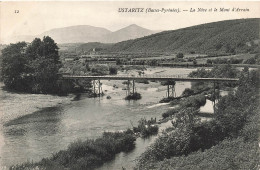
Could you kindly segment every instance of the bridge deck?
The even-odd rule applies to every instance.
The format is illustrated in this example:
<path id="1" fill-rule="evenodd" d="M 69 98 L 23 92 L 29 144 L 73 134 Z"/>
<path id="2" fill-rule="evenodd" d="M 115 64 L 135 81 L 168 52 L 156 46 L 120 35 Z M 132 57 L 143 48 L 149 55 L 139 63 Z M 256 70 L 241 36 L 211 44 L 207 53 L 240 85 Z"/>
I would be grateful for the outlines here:
<path id="1" fill-rule="evenodd" d="M 239 80 L 240 79 L 232 78 L 193 78 L 178 76 L 159 76 L 155 75 L 147 76 L 138 76 L 140 77 L 134 76 L 96 76 L 85 76 L 67 75 L 63 75 L 62 78 L 65 79 L 82 79 L 101 80 L 136 80 L 140 79 L 153 80 L 165 81 L 169 80 L 180 81 L 204 81 L 213 82 L 211 81 L 220 82 L 235 82 Z"/>

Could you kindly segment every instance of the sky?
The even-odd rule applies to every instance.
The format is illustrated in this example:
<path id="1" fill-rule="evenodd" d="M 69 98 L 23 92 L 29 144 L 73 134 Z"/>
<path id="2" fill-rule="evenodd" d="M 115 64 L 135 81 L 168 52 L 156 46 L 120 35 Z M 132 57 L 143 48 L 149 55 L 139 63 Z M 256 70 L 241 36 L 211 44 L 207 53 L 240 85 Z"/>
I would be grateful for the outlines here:
<path id="1" fill-rule="evenodd" d="M 9 2 L 0 2 L 0 42 L 4 43 L 9 37 L 23 35 L 36 35 L 51 29 L 76 25 L 88 25 L 105 28 L 114 31 L 132 24 L 136 24 L 142 27 L 153 30 L 172 30 L 210 22 L 233 19 L 250 18 L 260 18 L 260 1 L 251 2 L 231 1 L 225 2 L 221 1 L 203 2 L 196 2 L 190 1 L 182 2 L 178 1 L 172 2 L 146 1 L 108 1 L 104 2 L 100 1 L 80 1 L 76 2 L 68 1 L 57 1 L 23 2 L 11 1 Z M 249 9 L 249 12 L 209 12 L 210 8 L 219 10 L 219 8 L 234 9 L 232 8 Z M 174 9 L 179 8 L 180 12 L 149 12 L 145 12 L 147 8 L 156 9 Z M 144 12 L 118 12 L 120 8 L 144 8 Z M 197 12 L 198 7 L 207 9 L 207 12 Z M 191 12 L 191 8 L 196 10 L 196 12 Z M 19 13 L 15 13 L 15 10 L 19 10 Z"/>

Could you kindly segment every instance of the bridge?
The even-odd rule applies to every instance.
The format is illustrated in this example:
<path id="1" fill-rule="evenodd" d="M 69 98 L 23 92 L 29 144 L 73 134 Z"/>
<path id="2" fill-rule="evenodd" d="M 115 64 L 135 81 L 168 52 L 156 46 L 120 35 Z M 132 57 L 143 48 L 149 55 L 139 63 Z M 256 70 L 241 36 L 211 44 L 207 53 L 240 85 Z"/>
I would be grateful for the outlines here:
<path id="1" fill-rule="evenodd" d="M 185 77 L 181 75 L 170 75 L 172 76 L 166 75 L 156 75 L 136 76 L 129 76 L 121 75 L 113 76 L 109 75 L 101 76 L 83 75 L 85 76 L 77 75 L 62 75 L 62 79 L 69 79 L 74 80 L 85 79 L 92 80 L 94 96 L 98 95 L 99 96 L 100 96 L 102 89 L 100 80 L 127 80 L 127 95 L 133 94 L 136 92 L 135 81 L 138 80 L 145 80 L 164 81 L 168 81 L 167 88 L 167 97 L 174 97 L 175 91 L 175 81 L 185 81 L 192 82 L 196 81 L 196 82 L 200 81 L 207 82 L 213 82 L 214 84 L 214 95 L 215 93 L 215 83 L 224 82 L 231 82 L 233 83 L 238 81 L 240 79 L 232 78 L 198 78 L 200 77 L 195 78 Z M 131 84 L 130 80 L 131 81 L 133 82 Z M 131 85 L 132 87 L 129 86 Z"/>
<path id="2" fill-rule="evenodd" d="M 136 91 L 135 82 L 137 80 L 147 80 L 162 81 L 166 81 L 167 89 L 167 98 L 172 98 L 176 97 L 175 92 L 175 81 L 179 81 L 198 82 L 213 82 L 214 86 L 213 85 L 214 91 L 214 102 L 213 100 L 214 106 L 214 113 L 215 111 L 215 103 L 216 97 L 215 99 L 216 94 L 215 91 L 216 87 L 216 83 L 224 82 L 228 82 L 233 83 L 237 82 L 240 79 L 234 78 L 209 78 L 189 77 L 185 77 L 181 75 L 170 75 L 172 76 L 166 75 L 156 75 L 136 76 L 126 76 L 122 75 L 112 76 L 111 75 L 99 76 L 83 75 L 85 76 L 75 75 L 62 75 L 62 79 L 72 80 L 76 80 L 85 79 L 92 80 L 94 97 L 95 96 L 99 96 L 100 98 L 102 91 L 102 84 L 99 80 L 127 80 L 127 94 L 125 95 L 132 95 L 137 92 Z M 131 85 L 132 87 L 129 86 Z"/>
<path id="3" fill-rule="evenodd" d="M 239 80 L 240 79 L 232 78 L 194 78 L 186 77 L 179 75 L 174 76 L 164 75 L 155 75 L 137 76 L 97 76 L 86 76 L 68 75 L 63 75 L 62 78 L 65 79 L 81 79 L 100 80 L 148 80 L 167 81 L 186 81 L 190 82 L 194 81 L 213 82 L 235 82 Z"/>

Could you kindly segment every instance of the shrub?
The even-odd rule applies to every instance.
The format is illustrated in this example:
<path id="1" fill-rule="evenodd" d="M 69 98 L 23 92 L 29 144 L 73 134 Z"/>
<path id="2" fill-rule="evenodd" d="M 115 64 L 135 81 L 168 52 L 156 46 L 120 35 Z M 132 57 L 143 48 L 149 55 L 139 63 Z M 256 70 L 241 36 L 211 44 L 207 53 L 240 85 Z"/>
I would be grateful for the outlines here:
<path id="1" fill-rule="evenodd" d="M 150 146 L 140 157 L 137 165 L 139 169 L 143 169 L 144 166 L 149 162 L 156 162 L 161 161 L 166 158 L 170 158 L 172 156 L 179 156 L 185 153 L 188 153 L 190 140 L 190 133 L 187 129 L 183 128 L 184 129 L 180 128 L 182 129 L 172 131 L 168 133 L 165 133 L 157 139 L 156 139 L 155 143 Z"/>
<path id="2" fill-rule="evenodd" d="M 189 97 L 189 98 L 184 99 L 183 103 L 182 101 L 181 104 L 183 108 L 191 107 L 198 108 L 206 104 L 206 97 L 204 95 L 200 94 L 198 95 Z"/>
<path id="3" fill-rule="evenodd" d="M 150 161 L 138 167 L 138 169 L 158 169 L 162 170 L 177 169 L 185 170 L 204 169 L 256 169 L 258 162 L 259 158 L 258 147 L 258 142 L 244 142 L 243 139 L 239 138 L 233 140 L 227 139 L 221 142 L 216 146 L 204 151 L 198 151 L 190 154 L 186 156 L 174 157 L 158 162 Z"/>
<path id="4" fill-rule="evenodd" d="M 179 53 L 175 56 L 178 58 L 183 58 L 184 57 L 183 53 Z"/>
<path id="5" fill-rule="evenodd" d="M 151 118 L 150 120 L 145 120 L 147 119 L 143 118 L 138 121 L 138 126 L 133 128 L 134 132 L 136 133 L 140 132 L 142 138 L 143 137 L 147 137 L 151 135 L 154 135 L 158 133 L 158 129 L 159 129 L 157 125 L 153 125 L 156 123 L 156 117 L 155 119 Z"/>
<path id="6" fill-rule="evenodd" d="M 173 80 L 169 80 L 167 81 L 161 81 L 161 85 L 165 86 L 168 85 L 173 85 L 173 86 L 177 83 Z"/>
<path id="7" fill-rule="evenodd" d="M 232 58 L 230 60 L 230 64 L 241 64 L 243 60 L 244 59 L 240 59 Z"/>
<path id="8" fill-rule="evenodd" d="M 177 109 L 173 109 L 169 110 L 161 115 L 163 116 L 161 117 L 165 118 L 169 117 L 175 114 L 180 110 Z"/>
<path id="9" fill-rule="evenodd" d="M 200 122 L 196 117 L 196 112 L 197 106 L 204 102 L 205 99 L 201 96 L 198 96 L 198 100 L 190 97 L 192 101 L 195 100 L 195 104 L 188 100 L 185 101 L 183 105 L 190 108 L 181 109 L 179 112 L 175 113 L 175 118 L 172 122 L 174 128 L 166 132 L 156 140 L 154 144 L 145 151 L 141 156 L 137 165 L 138 169 L 167 169 L 208 169 L 210 166 L 210 169 L 229 169 L 254 169 L 257 165 L 259 159 L 259 155 L 256 150 L 259 137 L 259 113 L 257 109 L 258 105 L 258 93 L 254 93 L 258 90 L 258 85 L 259 77 L 254 70 L 247 76 L 242 73 L 240 80 L 241 81 L 239 86 L 234 94 L 231 93 L 221 98 L 217 104 L 215 116 L 210 122 Z M 155 163 L 159 160 L 160 161 L 165 160 L 163 163 Z M 171 158 L 169 161 L 164 159 L 168 159 Z M 198 151 L 195 153 L 191 152 Z M 165 166 L 165 161 L 167 161 Z"/>
<path id="10" fill-rule="evenodd" d="M 253 57 L 250 58 L 246 60 L 244 60 L 243 64 L 256 64 L 256 59 Z"/>
<path id="11" fill-rule="evenodd" d="M 104 65 L 96 65 L 91 68 L 91 72 L 95 75 L 104 75 L 108 74 L 109 70 L 108 66 Z"/>
<path id="12" fill-rule="evenodd" d="M 55 154 L 50 158 L 43 158 L 40 162 L 36 163 L 30 163 L 14 166 L 14 169 L 34 168 L 38 166 L 42 169 L 93 169 L 114 158 L 115 154 L 116 154 L 122 151 L 128 151 L 134 148 L 136 138 L 128 131 L 123 132 L 104 132 L 102 137 L 98 138 L 95 140 L 90 140 L 83 141 L 79 140 L 69 145 L 68 150 L 61 151 Z"/>
<path id="13" fill-rule="evenodd" d="M 206 63 L 208 64 L 212 64 L 213 63 L 211 59 L 207 59 Z"/>
<path id="14" fill-rule="evenodd" d="M 137 100 L 141 99 L 141 94 L 136 92 L 134 93 L 129 95 L 125 97 L 125 100 Z"/>
<path id="15" fill-rule="evenodd" d="M 185 88 L 185 89 L 182 94 L 182 96 L 189 96 L 194 94 L 194 91 L 193 90 L 189 88 Z"/>
<path id="16" fill-rule="evenodd" d="M 115 67 L 111 66 L 110 68 L 109 66 L 109 74 L 114 75 L 116 75 L 118 70 L 117 67 Z"/>
<path id="17" fill-rule="evenodd" d="M 149 81 L 146 79 L 137 79 L 136 82 L 139 83 L 149 84 Z"/>

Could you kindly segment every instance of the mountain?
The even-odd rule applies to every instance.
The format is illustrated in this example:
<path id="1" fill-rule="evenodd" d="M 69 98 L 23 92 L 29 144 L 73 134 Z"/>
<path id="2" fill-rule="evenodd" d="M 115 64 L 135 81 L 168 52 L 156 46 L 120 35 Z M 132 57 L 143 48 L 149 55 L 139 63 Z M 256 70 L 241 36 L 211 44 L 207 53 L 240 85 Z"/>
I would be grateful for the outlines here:
<path id="1" fill-rule="evenodd" d="M 69 27 L 52 29 L 52 30 L 45 32 L 37 36 L 38 37 L 48 36 L 52 37 L 55 41 L 57 43 L 70 43 L 89 42 L 96 42 L 101 40 L 103 36 L 104 36 L 111 33 L 112 32 L 104 28 L 96 27 L 85 25 L 80 25 L 78 26 L 71 26 Z"/>
<path id="2" fill-rule="evenodd" d="M 121 29 L 117 31 L 113 32 L 109 30 L 104 28 L 91 26 L 87 25 L 82 25 L 59 28 L 52 29 L 41 34 L 33 36 L 27 35 L 25 37 L 25 35 L 9 37 L 7 42 L 12 42 L 22 41 L 31 42 L 35 37 L 41 38 L 44 36 L 48 36 L 52 37 L 55 41 L 55 42 L 59 44 L 68 43 L 86 43 L 91 42 L 112 43 L 116 43 L 122 41 L 138 38 L 152 34 L 156 32 L 157 31 L 152 31 L 133 24 L 127 27 Z"/>
<path id="3" fill-rule="evenodd" d="M 168 52 L 201 53 L 222 52 L 226 53 L 241 52 L 247 52 L 250 42 L 255 40 L 259 40 L 259 32 L 260 18 L 255 18 L 253 19 L 243 19 L 222 21 L 204 24 L 185 28 L 171 31 L 166 31 L 144 37 L 117 43 L 107 50 L 111 52 L 143 53 L 162 52 Z"/>
<path id="4" fill-rule="evenodd" d="M 143 28 L 135 24 L 133 24 L 119 30 L 106 35 L 102 41 L 100 42 L 109 43 L 114 43 L 123 41 L 131 39 L 134 39 L 146 36 L 154 33 L 156 32 L 145 28 Z"/>

